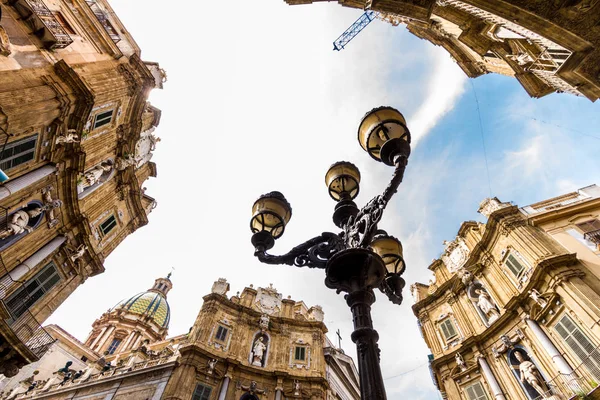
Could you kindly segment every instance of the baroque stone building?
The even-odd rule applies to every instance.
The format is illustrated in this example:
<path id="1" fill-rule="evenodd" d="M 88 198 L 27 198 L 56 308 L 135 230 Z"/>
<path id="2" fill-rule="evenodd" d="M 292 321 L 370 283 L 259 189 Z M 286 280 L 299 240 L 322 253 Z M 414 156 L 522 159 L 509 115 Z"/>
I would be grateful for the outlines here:
<path id="1" fill-rule="evenodd" d="M 272 287 L 254 289 L 252 285 L 234 296 L 226 297 L 230 286 L 223 278 L 214 283 L 211 293 L 204 297 L 204 303 L 193 326 L 187 334 L 166 338 L 171 312 L 165 296 L 173 285 L 168 277 L 158 279 L 149 290 L 122 301 L 95 321 L 91 332 L 84 344 L 57 326 L 47 327 L 56 340 L 42 359 L 25 367 L 17 376 L 0 383 L 0 399 L 121 399 L 140 400 L 149 399 L 222 400 L 237 399 L 252 400 L 295 399 L 354 400 L 360 398 L 358 373 L 352 359 L 331 343 L 324 334 L 328 331 L 323 322 L 324 311 L 318 306 L 309 308 L 301 301 L 286 299 Z"/>
<path id="2" fill-rule="evenodd" d="M 411 33 L 445 49 L 468 76 L 472 78 L 492 72 L 515 77 L 531 97 L 541 97 L 553 92 L 564 92 L 584 96 L 594 102 L 600 95 L 600 0 L 563 0 L 559 1 L 531 0 L 337 0 L 342 6 L 377 11 L 379 18 L 396 25 L 405 24 Z M 330 0 L 285 0 L 289 5 L 307 4 Z"/>
<path id="3" fill-rule="evenodd" d="M 144 192 L 143 183 L 149 176 L 156 176 L 156 165 L 150 161 L 157 140 L 153 133 L 162 113 L 147 102 L 150 89 L 161 88 L 166 76 L 156 63 L 141 61 L 139 47 L 105 0 L 0 0 L 0 171 L 0 326 L 0 374 L 11 377 L 24 365 L 39 359 L 51 344 L 53 338 L 39 326 L 71 293 L 89 277 L 104 272 L 104 259 L 130 234 L 148 222 L 148 215 L 157 203 Z"/>
<path id="4" fill-rule="evenodd" d="M 452 400 L 506 400 L 590 398 L 600 398 L 597 387 L 600 380 L 600 327 L 597 322 L 600 317 L 600 187 L 593 185 L 570 193 L 521 208 L 494 198 L 485 200 L 478 211 L 488 219 L 486 223 L 468 221 L 463 223 L 455 240 L 446 243 L 445 252 L 429 266 L 435 277 L 428 285 L 414 284 L 411 289 L 416 302 L 413 307 L 426 343 L 433 353 L 430 359 L 435 383 L 444 398 Z"/>

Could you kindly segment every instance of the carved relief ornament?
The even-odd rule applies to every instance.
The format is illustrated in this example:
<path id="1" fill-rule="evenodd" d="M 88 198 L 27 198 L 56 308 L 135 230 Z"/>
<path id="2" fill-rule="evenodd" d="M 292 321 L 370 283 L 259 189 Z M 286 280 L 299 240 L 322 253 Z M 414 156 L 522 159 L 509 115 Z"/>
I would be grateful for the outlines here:
<path id="1" fill-rule="evenodd" d="M 461 237 L 457 237 L 454 241 L 443 241 L 446 248 L 444 253 L 441 258 L 451 272 L 455 272 L 464 265 L 468 258 L 470 252 L 464 241 Z"/>

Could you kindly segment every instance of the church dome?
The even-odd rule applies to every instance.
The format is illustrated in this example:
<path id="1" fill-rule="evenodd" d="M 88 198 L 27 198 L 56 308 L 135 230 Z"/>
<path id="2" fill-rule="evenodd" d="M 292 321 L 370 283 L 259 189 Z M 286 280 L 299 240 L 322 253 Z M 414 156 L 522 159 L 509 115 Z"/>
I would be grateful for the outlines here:
<path id="1" fill-rule="evenodd" d="M 122 300 L 114 309 L 122 309 L 134 314 L 147 315 L 153 319 L 155 323 L 164 328 L 168 327 L 170 319 L 170 307 L 162 293 L 155 291 L 147 291 L 138 294 L 126 300 Z"/>
<path id="2" fill-rule="evenodd" d="M 129 313 L 147 316 L 151 318 L 156 324 L 162 328 L 168 328 L 170 317 L 170 308 L 166 299 L 168 293 L 172 287 L 172 283 L 170 279 L 171 273 L 164 278 L 160 278 L 156 279 L 153 287 L 126 300 L 121 300 L 112 310 L 122 310 Z"/>

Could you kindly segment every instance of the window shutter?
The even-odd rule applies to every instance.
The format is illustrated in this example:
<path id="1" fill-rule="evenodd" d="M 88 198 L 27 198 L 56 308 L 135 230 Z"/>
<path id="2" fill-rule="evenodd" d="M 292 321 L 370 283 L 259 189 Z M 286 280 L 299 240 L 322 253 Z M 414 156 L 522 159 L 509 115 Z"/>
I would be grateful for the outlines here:
<path id="1" fill-rule="evenodd" d="M 505 264 L 511 271 L 514 275 L 518 277 L 523 270 L 524 268 L 522 264 L 518 262 L 518 260 L 511 254 L 509 254 L 505 263 Z"/>
<path id="2" fill-rule="evenodd" d="M 477 382 L 465 388 L 466 395 L 467 393 L 468 400 L 488 400 L 487 394 L 486 393 L 482 386 L 481 382 Z"/>
<path id="3" fill-rule="evenodd" d="M 196 388 L 193 395 L 192 400 L 209 400 L 212 389 L 212 388 L 209 387 L 201 384 L 197 384 Z"/>
<path id="4" fill-rule="evenodd" d="M 440 325 L 441 328 L 444 336 L 446 339 L 451 336 L 450 335 L 448 329 L 446 325 L 447 320 L 445 321 L 443 321 Z"/>
<path id="5" fill-rule="evenodd" d="M 579 224 L 575 224 L 585 233 L 591 232 L 593 231 L 600 230 L 600 221 L 596 219 L 592 219 L 594 220 L 587 221 Z"/>
<path id="6" fill-rule="evenodd" d="M 596 347 L 568 315 L 564 315 L 554 327 L 557 332 L 580 361 L 586 365 L 589 368 L 598 369 L 600 362 L 600 355 L 594 351 Z"/>

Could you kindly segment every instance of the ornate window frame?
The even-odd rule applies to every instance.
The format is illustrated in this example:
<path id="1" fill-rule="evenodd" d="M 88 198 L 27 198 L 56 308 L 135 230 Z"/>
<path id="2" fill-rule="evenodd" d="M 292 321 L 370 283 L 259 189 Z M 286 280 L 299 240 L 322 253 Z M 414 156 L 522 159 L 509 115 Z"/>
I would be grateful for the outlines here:
<path id="1" fill-rule="evenodd" d="M 90 113 L 83 129 L 81 140 L 83 142 L 87 141 L 102 135 L 111 130 L 115 129 L 119 122 L 122 112 L 122 105 L 121 101 L 111 101 L 94 107 Z M 100 113 L 101 114 L 110 110 L 114 111 L 113 112 L 111 119 L 109 123 L 95 128 L 96 118 Z"/>
<path id="2" fill-rule="evenodd" d="M 218 350 L 225 352 L 229 350 L 231 342 L 233 335 L 233 325 L 230 321 L 224 318 L 215 323 L 211 331 L 208 342 L 207 342 L 209 346 L 213 347 Z M 227 334 L 225 341 L 218 340 L 216 336 L 219 326 L 227 330 Z"/>
<path id="3" fill-rule="evenodd" d="M 488 390 L 487 384 L 481 375 L 480 375 L 464 383 L 459 386 L 461 395 L 465 400 L 473 400 L 466 394 L 466 390 L 471 387 L 479 384 L 483 391 L 485 396 L 485 400 L 489 400 L 493 399 Z"/>
<path id="4" fill-rule="evenodd" d="M 516 288 L 521 289 L 525 286 L 529 279 L 532 273 L 533 269 L 532 265 L 512 246 L 510 245 L 501 251 L 501 256 L 499 262 L 502 271 L 515 286 Z M 514 274 L 506 264 L 509 256 L 513 256 L 523 267 L 523 269 L 518 276 Z"/>
<path id="5" fill-rule="evenodd" d="M 310 343 L 307 342 L 301 338 L 299 338 L 290 342 L 289 359 L 288 366 L 291 368 L 306 369 L 306 370 L 310 369 L 311 364 L 312 350 Z M 296 348 L 301 347 L 305 349 L 305 360 L 297 360 L 295 357 Z"/>
<path id="6" fill-rule="evenodd" d="M 441 314 L 435 322 L 435 330 L 441 343 L 444 351 L 451 347 L 455 346 L 463 340 L 464 336 L 459 324 L 453 312 Z M 445 321 L 449 321 L 453 327 L 456 332 L 456 335 L 448 338 L 444 335 L 441 328 L 441 324 L 445 322 Z"/>

